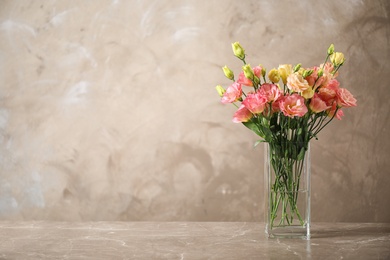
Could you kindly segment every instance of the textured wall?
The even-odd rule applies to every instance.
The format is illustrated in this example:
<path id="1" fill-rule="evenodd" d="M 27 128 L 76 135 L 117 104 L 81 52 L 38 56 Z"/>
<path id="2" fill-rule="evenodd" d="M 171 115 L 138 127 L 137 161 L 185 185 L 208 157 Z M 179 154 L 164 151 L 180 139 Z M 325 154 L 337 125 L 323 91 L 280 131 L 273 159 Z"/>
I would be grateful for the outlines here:
<path id="1" fill-rule="evenodd" d="M 301 63 L 307 67 L 320 64 L 330 43 L 334 43 L 337 50 L 345 53 L 347 60 L 338 79 L 358 98 L 358 107 L 346 110 L 344 119 L 333 123 L 319 134 L 320 140 L 312 143 L 312 221 L 345 221 L 390 222 L 390 160 L 389 121 L 390 47 L 389 1 L 385 0 L 274 1 L 196 0 L 146 1 L 76 1 L 54 0 L 48 1 L 0 0 L 0 219 L 95 220 L 183 220 L 216 221 L 263 221 L 263 147 L 251 148 L 257 137 L 243 126 L 230 122 L 235 107 L 222 105 L 214 88 L 217 84 L 230 85 L 220 69 L 224 64 L 236 70 L 241 65 L 231 52 L 231 42 L 238 41 L 245 47 L 251 64 L 261 64 L 270 69 L 282 63 Z"/>

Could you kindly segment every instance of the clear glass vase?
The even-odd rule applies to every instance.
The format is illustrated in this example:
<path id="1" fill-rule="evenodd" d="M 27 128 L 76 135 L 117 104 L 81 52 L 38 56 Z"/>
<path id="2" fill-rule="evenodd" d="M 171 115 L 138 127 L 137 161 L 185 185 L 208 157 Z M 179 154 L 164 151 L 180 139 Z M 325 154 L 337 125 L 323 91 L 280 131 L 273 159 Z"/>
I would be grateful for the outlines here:
<path id="1" fill-rule="evenodd" d="M 293 238 L 310 239 L 310 146 L 309 142 L 303 142 L 299 143 L 286 141 L 282 143 L 265 143 L 265 170 L 264 174 L 265 180 L 265 202 L 266 226 L 265 228 L 266 236 L 270 238 Z"/>

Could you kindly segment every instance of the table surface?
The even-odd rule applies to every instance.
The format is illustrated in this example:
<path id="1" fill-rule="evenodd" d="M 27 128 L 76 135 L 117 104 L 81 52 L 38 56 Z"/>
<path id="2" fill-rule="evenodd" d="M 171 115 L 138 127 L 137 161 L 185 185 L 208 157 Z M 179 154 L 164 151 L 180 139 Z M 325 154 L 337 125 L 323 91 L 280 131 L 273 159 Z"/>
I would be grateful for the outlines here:
<path id="1" fill-rule="evenodd" d="M 264 234 L 264 224 L 251 222 L 81 222 L 0 222 L 0 259 L 124 259 L 390 259 L 390 224 L 324 223 L 312 223 L 312 237 L 309 241 L 298 239 L 267 239 Z"/>

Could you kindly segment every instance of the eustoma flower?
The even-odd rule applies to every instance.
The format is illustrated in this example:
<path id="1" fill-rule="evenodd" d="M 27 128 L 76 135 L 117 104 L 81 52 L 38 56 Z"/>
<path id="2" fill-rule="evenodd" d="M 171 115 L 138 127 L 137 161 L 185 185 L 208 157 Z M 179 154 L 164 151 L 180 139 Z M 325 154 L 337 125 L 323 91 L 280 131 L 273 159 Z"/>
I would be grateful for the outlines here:
<path id="1" fill-rule="evenodd" d="M 331 117 L 335 117 L 339 120 L 341 120 L 343 115 L 344 115 L 343 111 L 339 108 L 337 106 L 336 102 L 334 102 L 330 109 L 327 110 L 328 114 L 328 117 L 333 118 Z"/>
<path id="2" fill-rule="evenodd" d="M 240 106 L 240 107 L 235 113 L 233 117 L 233 122 L 238 123 L 246 122 L 248 121 L 252 118 L 253 114 L 243 105 Z"/>
<path id="3" fill-rule="evenodd" d="M 307 81 L 303 78 L 304 77 L 297 72 L 296 73 L 290 74 L 287 78 L 287 87 L 291 90 L 295 92 L 300 93 L 305 91 L 311 88 Z"/>
<path id="4" fill-rule="evenodd" d="M 290 64 L 282 64 L 284 65 L 279 65 L 278 69 L 278 73 L 284 84 L 286 84 L 287 80 L 287 78 L 292 72 L 293 74 L 292 65 Z"/>
<path id="5" fill-rule="evenodd" d="M 236 82 L 229 86 L 226 91 L 223 95 L 221 101 L 221 102 L 225 104 L 228 103 L 232 103 L 240 100 L 242 93 L 242 89 L 240 84 Z"/>
<path id="6" fill-rule="evenodd" d="M 244 86 L 253 86 L 253 84 L 251 80 L 247 78 L 244 74 L 244 72 L 240 72 L 237 82 L 238 83 Z"/>
<path id="7" fill-rule="evenodd" d="M 306 114 L 308 110 L 305 104 L 305 101 L 303 97 L 297 94 L 291 94 L 293 95 L 286 96 L 280 101 L 279 106 L 284 115 L 292 118 L 293 117 L 298 116 L 296 117 L 301 117 Z"/>
<path id="8" fill-rule="evenodd" d="M 309 106 L 312 112 L 313 111 L 315 113 L 319 113 L 324 111 L 331 107 L 327 105 L 325 101 L 321 99 L 319 95 L 316 92 L 311 100 L 311 101 Z"/>
<path id="9" fill-rule="evenodd" d="M 336 66 L 339 66 L 343 64 L 345 60 L 343 53 L 339 52 L 334 52 L 330 57 L 331 62 Z"/>
<path id="10" fill-rule="evenodd" d="M 353 96 L 347 89 L 343 88 L 339 88 L 336 93 L 337 97 L 337 102 L 339 106 L 346 107 L 352 107 L 358 105 L 355 103 L 357 103 L 356 99 Z"/>
<path id="11" fill-rule="evenodd" d="M 340 83 L 337 79 L 338 71 L 345 61 L 344 54 L 340 52 L 335 52 L 333 43 L 328 49 L 325 61 L 317 66 L 304 67 L 299 63 L 294 66 L 290 64 L 282 64 L 268 72 L 268 83 L 265 77 L 266 71 L 262 65 L 251 67 L 245 60 L 246 56 L 244 48 L 236 41 L 232 46 L 234 55 L 243 62 L 242 69 L 236 81 L 233 71 L 225 65 L 222 69 L 226 77 L 235 82 L 226 89 L 219 85 L 215 88 L 221 97 L 221 103 L 232 103 L 239 109 L 234 113 L 233 121 L 242 123 L 261 137 L 268 143 L 284 135 L 279 133 L 285 131 L 284 127 L 291 124 L 292 127 L 303 127 L 297 132 L 310 131 L 303 135 L 308 141 L 312 138 L 317 136 L 318 132 L 334 118 L 341 119 L 344 113 L 341 109 L 356 106 L 357 101 L 347 89 L 339 87 Z M 250 88 L 243 91 L 244 86 Z"/>
<path id="12" fill-rule="evenodd" d="M 280 76 L 278 70 L 274 68 L 275 69 L 270 70 L 268 74 L 268 78 L 274 83 L 275 83 L 279 82 L 280 78 Z"/>
<path id="13" fill-rule="evenodd" d="M 247 97 L 242 103 L 251 113 L 256 114 L 262 113 L 264 110 L 267 102 L 267 98 L 263 95 L 261 93 L 257 92 L 258 93 L 250 94 Z"/>
<path id="14" fill-rule="evenodd" d="M 316 66 L 312 68 L 313 73 L 308 76 L 305 78 L 309 85 L 315 90 L 322 85 L 326 85 L 331 78 L 332 76 L 329 72 L 317 66 Z"/>
<path id="15" fill-rule="evenodd" d="M 268 83 L 264 83 L 259 90 L 259 93 L 266 97 L 267 98 L 267 102 L 270 102 L 278 100 L 283 94 L 282 92 L 277 85 Z"/>
<path id="16" fill-rule="evenodd" d="M 253 80 L 257 81 L 254 83 L 258 83 L 261 76 L 262 68 L 259 66 L 257 66 L 253 68 L 250 67 L 250 65 L 245 65 L 244 67 L 243 65 L 243 70 L 239 75 L 239 79 L 238 77 L 237 83 L 241 84 L 244 86 L 248 86 L 252 87 L 253 85 Z"/>

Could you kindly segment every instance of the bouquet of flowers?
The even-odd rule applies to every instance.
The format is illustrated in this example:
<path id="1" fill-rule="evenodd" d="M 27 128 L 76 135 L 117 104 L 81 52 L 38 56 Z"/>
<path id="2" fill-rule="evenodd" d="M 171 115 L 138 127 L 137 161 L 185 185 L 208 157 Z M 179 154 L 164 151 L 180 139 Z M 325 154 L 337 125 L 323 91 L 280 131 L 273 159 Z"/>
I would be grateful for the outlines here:
<path id="1" fill-rule="evenodd" d="M 216 88 L 223 104 L 230 103 L 238 107 L 233 117 L 233 122 L 241 123 L 258 135 L 261 139 L 255 143 L 265 142 L 269 144 L 270 154 L 270 160 L 275 176 L 272 186 L 270 223 L 272 228 L 281 206 L 280 219 L 278 225 L 288 225 L 292 223 L 294 217 L 304 224 L 297 207 L 297 193 L 299 189 L 299 180 L 301 172 L 300 163 L 303 159 L 308 148 L 309 141 L 313 138 L 317 139 L 318 133 L 335 118 L 340 120 L 343 115 L 343 108 L 356 106 L 356 100 L 346 88 L 341 88 L 337 78 L 340 67 L 346 62 L 343 53 L 335 52 L 333 43 L 328 49 L 324 63 L 310 68 L 305 68 L 300 64 L 293 66 L 289 64 L 284 64 L 272 69 L 267 73 L 265 68 L 261 65 L 253 67 L 246 62 L 246 56 L 244 48 L 236 41 L 232 46 L 234 55 L 243 62 L 242 70 L 236 78 L 232 70 L 224 65 L 223 70 L 226 77 L 234 83 L 225 89 L 220 84 Z"/>

